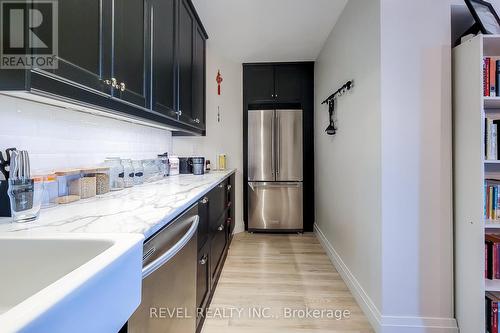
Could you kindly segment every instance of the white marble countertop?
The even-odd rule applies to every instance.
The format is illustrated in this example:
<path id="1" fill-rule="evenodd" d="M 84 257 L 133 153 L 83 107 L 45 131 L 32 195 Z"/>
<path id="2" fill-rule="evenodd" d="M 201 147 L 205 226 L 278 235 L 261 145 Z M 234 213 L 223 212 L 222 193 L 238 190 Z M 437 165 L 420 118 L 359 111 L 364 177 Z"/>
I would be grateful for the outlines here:
<path id="1" fill-rule="evenodd" d="M 10 218 L 0 218 L 0 233 L 7 232 L 38 233 L 70 232 L 81 233 L 140 233 L 148 238 L 197 201 L 222 181 L 233 174 L 235 170 L 213 171 L 204 175 L 186 175 L 170 176 L 163 180 L 152 183 L 142 185 L 116 192 L 111 192 L 105 195 L 68 204 L 42 210 L 39 219 L 33 222 L 23 223 L 13 223 Z"/>

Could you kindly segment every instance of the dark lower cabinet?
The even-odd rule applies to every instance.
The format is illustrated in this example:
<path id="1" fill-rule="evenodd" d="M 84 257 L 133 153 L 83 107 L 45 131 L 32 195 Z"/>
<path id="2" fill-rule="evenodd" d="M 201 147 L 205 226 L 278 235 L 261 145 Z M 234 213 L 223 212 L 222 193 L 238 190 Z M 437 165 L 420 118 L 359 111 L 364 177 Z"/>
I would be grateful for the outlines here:
<path id="1" fill-rule="evenodd" d="M 234 188 L 231 184 L 235 182 L 235 174 L 224 180 L 202 198 L 198 203 L 198 209 L 200 218 L 200 222 L 198 232 L 198 236 L 203 235 L 208 231 L 208 236 L 204 242 L 198 244 L 197 296 L 197 303 L 199 315 L 197 319 L 197 332 L 200 332 L 205 318 L 203 315 L 210 304 L 211 298 L 215 290 L 228 250 L 231 238 L 229 233 L 232 223 L 230 223 L 234 218 Z"/>
<path id="2" fill-rule="evenodd" d="M 197 282 L 196 299 L 198 311 L 197 312 L 197 325 L 202 321 L 204 316 L 206 312 L 206 308 L 210 294 L 211 286 L 210 258 L 210 242 L 206 242 L 205 245 L 198 250 L 197 278 Z"/>

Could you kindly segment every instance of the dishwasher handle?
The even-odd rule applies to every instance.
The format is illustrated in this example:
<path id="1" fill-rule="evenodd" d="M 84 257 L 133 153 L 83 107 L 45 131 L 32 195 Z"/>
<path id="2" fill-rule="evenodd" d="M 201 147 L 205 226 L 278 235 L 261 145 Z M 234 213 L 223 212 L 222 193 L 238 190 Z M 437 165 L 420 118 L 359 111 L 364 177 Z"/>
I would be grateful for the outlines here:
<path id="1" fill-rule="evenodd" d="M 173 246 L 167 251 L 159 257 L 149 264 L 142 269 L 142 277 L 143 279 L 150 275 L 156 270 L 175 256 L 190 240 L 197 231 L 198 226 L 199 222 L 199 216 L 197 215 L 191 218 L 192 223 L 191 226 L 183 237 Z"/>

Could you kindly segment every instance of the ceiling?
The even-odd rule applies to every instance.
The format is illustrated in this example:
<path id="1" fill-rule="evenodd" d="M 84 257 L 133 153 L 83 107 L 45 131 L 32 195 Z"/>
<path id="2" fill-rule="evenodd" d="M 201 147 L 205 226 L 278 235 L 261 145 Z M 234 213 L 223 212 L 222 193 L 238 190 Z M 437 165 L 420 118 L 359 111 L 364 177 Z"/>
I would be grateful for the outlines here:
<path id="1" fill-rule="evenodd" d="M 210 48 L 217 48 L 223 56 L 238 62 L 293 61 L 316 60 L 328 36 L 344 8 L 348 0 L 192 0 L 209 36 Z"/>

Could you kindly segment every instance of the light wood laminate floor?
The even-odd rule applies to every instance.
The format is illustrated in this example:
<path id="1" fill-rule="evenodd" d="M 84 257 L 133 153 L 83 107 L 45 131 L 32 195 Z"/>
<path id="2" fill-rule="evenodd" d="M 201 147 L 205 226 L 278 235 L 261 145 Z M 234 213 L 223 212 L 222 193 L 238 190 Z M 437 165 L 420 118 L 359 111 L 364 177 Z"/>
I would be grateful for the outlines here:
<path id="1" fill-rule="evenodd" d="M 373 332 L 369 323 L 318 241 L 313 234 L 295 235 L 281 235 L 241 233 L 235 235 L 206 319 L 202 333 L 271 333 L 288 332 L 292 333 L 355 332 Z M 351 315 L 337 321 L 338 316 L 346 309 Z M 309 314 L 304 313 L 309 308 Z"/>

